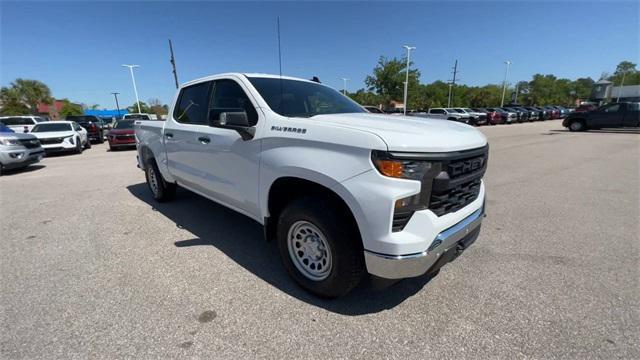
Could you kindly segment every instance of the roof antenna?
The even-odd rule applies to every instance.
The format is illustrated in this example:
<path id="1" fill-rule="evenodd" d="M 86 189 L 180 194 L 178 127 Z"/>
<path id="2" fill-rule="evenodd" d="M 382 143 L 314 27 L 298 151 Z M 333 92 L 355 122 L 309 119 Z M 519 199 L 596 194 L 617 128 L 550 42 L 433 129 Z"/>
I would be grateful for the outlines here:
<path id="1" fill-rule="evenodd" d="M 281 50 L 280 26 L 280 19 L 278 15 L 277 20 L 277 29 L 278 45 L 279 67 L 280 89 L 281 96 L 280 99 L 280 110 L 283 114 L 284 113 L 283 104 L 283 88 L 282 71 Z"/>

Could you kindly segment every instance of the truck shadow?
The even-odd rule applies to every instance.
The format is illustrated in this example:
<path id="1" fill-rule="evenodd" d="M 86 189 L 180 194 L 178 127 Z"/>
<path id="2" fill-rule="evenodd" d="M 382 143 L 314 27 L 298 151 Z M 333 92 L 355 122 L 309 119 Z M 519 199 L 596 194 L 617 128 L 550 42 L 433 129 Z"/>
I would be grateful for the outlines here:
<path id="1" fill-rule="evenodd" d="M 291 296 L 308 303 L 336 313 L 352 316 L 374 313 L 393 308 L 421 290 L 433 277 L 426 276 L 395 282 L 367 278 L 355 289 L 344 297 L 329 300 L 316 297 L 298 286 L 288 275 L 281 263 L 277 247 L 274 241 L 268 242 L 264 240 L 262 226 L 251 219 L 207 199 L 183 189 L 179 189 L 175 200 L 165 204 L 156 202 L 152 197 L 145 183 L 127 186 L 131 194 L 174 222 L 177 226 L 193 233 L 197 237 L 189 240 L 177 241 L 173 244 L 178 248 L 197 246 L 214 246 L 240 265 L 266 282 Z"/>

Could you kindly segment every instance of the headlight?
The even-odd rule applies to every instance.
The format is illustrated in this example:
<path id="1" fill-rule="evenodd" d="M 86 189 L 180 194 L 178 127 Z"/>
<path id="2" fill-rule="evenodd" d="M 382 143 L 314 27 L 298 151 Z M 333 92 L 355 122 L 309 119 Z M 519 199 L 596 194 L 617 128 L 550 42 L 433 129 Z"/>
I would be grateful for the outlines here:
<path id="1" fill-rule="evenodd" d="M 7 146 L 16 146 L 21 145 L 20 141 L 16 139 L 0 139 L 0 144 Z"/>
<path id="2" fill-rule="evenodd" d="M 384 175 L 389 177 L 416 180 L 420 181 L 424 177 L 425 173 L 432 168 L 432 162 L 420 160 L 395 159 L 390 157 L 388 153 L 381 151 L 372 151 L 372 161 L 379 172 Z"/>

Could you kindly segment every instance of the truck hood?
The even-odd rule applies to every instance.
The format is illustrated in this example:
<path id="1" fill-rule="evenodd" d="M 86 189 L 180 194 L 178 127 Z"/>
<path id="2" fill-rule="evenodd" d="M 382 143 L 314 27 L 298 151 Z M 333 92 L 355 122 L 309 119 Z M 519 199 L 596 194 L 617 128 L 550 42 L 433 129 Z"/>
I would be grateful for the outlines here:
<path id="1" fill-rule="evenodd" d="M 453 121 L 418 117 L 379 115 L 381 114 L 354 113 L 350 114 L 317 115 L 309 119 L 321 122 L 372 133 L 380 137 L 387 145 L 389 151 L 430 152 L 441 152 L 456 151 L 476 148 L 484 146 L 487 142 L 485 137 L 482 133 L 471 126 Z"/>

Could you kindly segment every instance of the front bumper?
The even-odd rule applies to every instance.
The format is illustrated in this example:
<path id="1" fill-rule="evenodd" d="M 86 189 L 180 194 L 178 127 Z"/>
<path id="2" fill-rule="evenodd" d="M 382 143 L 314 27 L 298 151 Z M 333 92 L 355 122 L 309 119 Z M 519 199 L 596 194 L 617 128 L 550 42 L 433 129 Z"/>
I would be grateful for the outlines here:
<path id="1" fill-rule="evenodd" d="M 75 144 L 72 144 L 68 141 L 66 140 L 60 143 L 48 144 L 43 144 L 42 147 L 45 151 L 47 153 L 63 152 L 68 151 L 73 151 L 77 148 Z"/>
<path id="2" fill-rule="evenodd" d="M 44 152 L 42 148 L 37 148 L 31 149 L 21 148 L 23 149 L 0 150 L 0 161 L 5 169 L 11 169 L 25 167 L 31 164 L 39 162 L 44 156 Z"/>
<path id="3" fill-rule="evenodd" d="M 366 266 L 369 273 L 376 276 L 389 279 L 400 279 L 420 276 L 430 271 L 434 271 L 453 259 L 476 240 L 478 236 L 484 212 L 483 206 L 457 224 L 438 234 L 428 249 L 423 252 L 405 255 L 391 255 L 381 254 L 365 250 L 364 254 Z"/>

